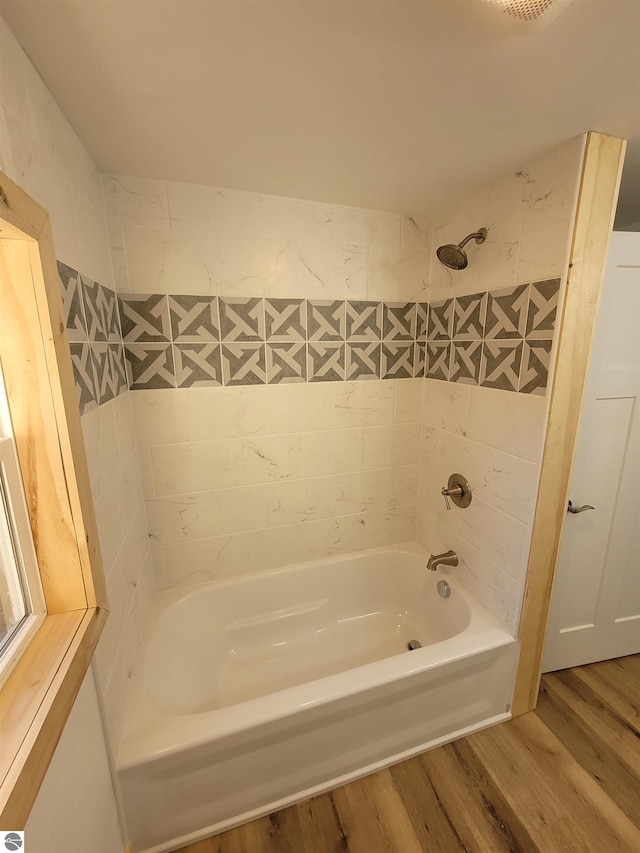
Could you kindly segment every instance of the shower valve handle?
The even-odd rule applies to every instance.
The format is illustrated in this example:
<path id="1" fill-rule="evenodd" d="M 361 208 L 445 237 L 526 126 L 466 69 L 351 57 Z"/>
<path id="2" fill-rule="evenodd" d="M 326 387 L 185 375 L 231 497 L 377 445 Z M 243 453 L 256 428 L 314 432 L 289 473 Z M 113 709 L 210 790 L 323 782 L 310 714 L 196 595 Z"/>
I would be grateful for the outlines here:
<path id="1" fill-rule="evenodd" d="M 450 496 L 458 498 L 462 498 L 464 493 L 463 486 L 457 485 L 451 488 L 445 487 L 442 488 L 441 493 L 444 497 L 446 509 L 449 510 L 451 509 L 451 505 L 449 499 Z"/>

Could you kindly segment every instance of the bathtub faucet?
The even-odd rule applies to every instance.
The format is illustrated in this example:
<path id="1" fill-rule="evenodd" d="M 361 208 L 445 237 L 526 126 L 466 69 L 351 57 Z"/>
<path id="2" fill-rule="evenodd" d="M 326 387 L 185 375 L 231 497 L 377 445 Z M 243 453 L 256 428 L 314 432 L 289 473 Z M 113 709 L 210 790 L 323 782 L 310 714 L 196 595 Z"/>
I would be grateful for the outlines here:
<path id="1" fill-rule="evenodd" d="M 439 565 L 452 566 L 458 566 L 458 555 L 452 549 L 444 553 L 430 556 L 427 563 L 427 569 L 430 571 L 436 571 Z"/>

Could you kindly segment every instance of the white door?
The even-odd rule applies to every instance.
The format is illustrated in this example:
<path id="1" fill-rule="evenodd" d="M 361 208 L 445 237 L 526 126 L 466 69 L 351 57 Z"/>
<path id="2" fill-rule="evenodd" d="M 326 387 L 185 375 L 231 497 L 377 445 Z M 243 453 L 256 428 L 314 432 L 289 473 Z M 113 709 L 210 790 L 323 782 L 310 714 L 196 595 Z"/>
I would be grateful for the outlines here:
<path id="1" fill-rule="evenodd" d="M 545 672 L 640 652 L 640 233 L 614 232 L 612 238 L 579 429 L 569 497 L 575 509 L 588 504 L 595 508 L 565 516 L 542 668 Z"/>

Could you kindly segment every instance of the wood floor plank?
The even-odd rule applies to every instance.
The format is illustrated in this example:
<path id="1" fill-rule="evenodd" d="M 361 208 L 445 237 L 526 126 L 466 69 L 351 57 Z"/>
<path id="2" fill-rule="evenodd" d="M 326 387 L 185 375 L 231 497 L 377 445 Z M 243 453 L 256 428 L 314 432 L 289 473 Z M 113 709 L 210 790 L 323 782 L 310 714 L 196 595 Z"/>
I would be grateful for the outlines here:
<path id="1" fill-rule="evenodd" d="M 349 853 L 419 853 L 424 853 L 388 771 L 384 770 L 337 789 L 331 795 L 345 836 Z"/>
<path id="2" fill-rule="evenodd" d="M 634 666 L 635 660 L 640 661 L 640 656 L 631 656 L 620 660 L 603 662 L 592 666 L 577 667 L 571 670 L 574 676 L 582 680 L 618 714 L 637 730 L 640 729 L 640 665 Z"/>
<path id="3" fill-rule="evenodd" d="M 486 767 L 514 810 L 523 822 L 529 835 L 540 850 L 594 851 L 601 850 L 620 850 L 637 852 L 640 848 L 640 831 L 607 795 L 586 770 L 581 767 L 565 747 L 533 712 L 511 721 L 507 726 L 488 729 L 470 736 L 466 742 Z"/>
<path id="4" fill-rule="evenodd" d="M 391 767 L 389 771 L 422 850 L 429 851 L 444 851 L 454 853 L 467 850 L 456 830 L 455 825 L 440 800 L 424 764 L 418 757 Z"/>

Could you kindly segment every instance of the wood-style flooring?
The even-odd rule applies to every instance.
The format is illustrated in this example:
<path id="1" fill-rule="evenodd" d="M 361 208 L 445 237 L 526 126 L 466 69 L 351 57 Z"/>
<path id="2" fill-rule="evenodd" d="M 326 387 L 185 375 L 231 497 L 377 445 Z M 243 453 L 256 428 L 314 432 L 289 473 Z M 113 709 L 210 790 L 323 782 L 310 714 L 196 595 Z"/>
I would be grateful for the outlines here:
<path id="1" fill-rule="evenodd" d="M 545 675 L 536 711 L 436 749 L 315 798 L 182 849 L 181 853 L 356 853 L 436 853 L 514 851 L 597 853 L 640 852 L 640 654 Z"/>

